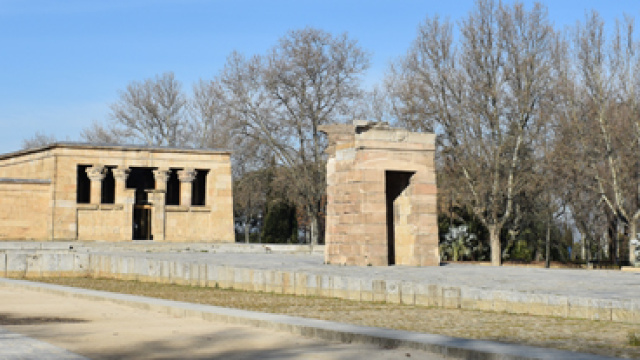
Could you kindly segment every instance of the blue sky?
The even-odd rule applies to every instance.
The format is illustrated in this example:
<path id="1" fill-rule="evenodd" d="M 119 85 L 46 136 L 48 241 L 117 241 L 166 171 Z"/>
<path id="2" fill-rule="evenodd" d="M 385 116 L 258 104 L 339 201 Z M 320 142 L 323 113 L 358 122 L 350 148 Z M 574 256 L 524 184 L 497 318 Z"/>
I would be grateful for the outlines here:
<path id="1" fill-rule="evenodd" d="M 312 26 L 337 34 L 346 32 L 374 55 L 366 79 L 367 86 L 380 81 L 390 61 L 404 54 L 415 37 L 417 27 L 426 16 L 435 14 L 455 20 L 462 19 L 473 7 L 473 0 L 454 1 L 380 0 L 239 0 L 215 1 L 191 0 L 0 0 L 0 154 L 18 150 L 23 139 L 33 136 L 36 131 L 56 136 L 60 140 L 78 140 L 80 131 L 94 120 L 103 121 L 108 118 L 109 104 L 117 100 L 118 94 L 129 82 L 141 80 L 172 70 L 187 91 L 198 78 L 211 79 L 222 67 L 229 53 L 236 50 L 248 55 L 265 53 L 288 30 Z M 640 2 L 633 0 L 600 1 L 590 0 L 557 0 L 546 2 L 551 20 L 559 27 L 571 25 L 584 18 L 585 10 L 597 9 L 609 24 L 626 13 L 640 19 Z"/>

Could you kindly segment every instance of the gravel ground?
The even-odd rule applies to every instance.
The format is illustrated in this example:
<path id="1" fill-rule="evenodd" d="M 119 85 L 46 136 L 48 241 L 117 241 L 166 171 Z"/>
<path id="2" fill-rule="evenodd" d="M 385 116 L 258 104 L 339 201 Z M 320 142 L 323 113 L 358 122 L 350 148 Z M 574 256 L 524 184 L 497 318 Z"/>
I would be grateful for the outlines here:
<path id="1" fill-rule="evenodd" d="M 308 297 L 207 288 L 126 281 L 79 278 L 61 278 L 57 279 L 29 279 L 63 285 L 197 303 L 328 320 L 359 325 L 389 328 L 475 339 L 490 340 L 629 358 L 640 358 L 640 347 L 636 338 L 640 335 L 640 324 L 585 320 L 464 310 L 420 307 L 394 304 L 358 302 L 346 300 L 316 297 Z"/>

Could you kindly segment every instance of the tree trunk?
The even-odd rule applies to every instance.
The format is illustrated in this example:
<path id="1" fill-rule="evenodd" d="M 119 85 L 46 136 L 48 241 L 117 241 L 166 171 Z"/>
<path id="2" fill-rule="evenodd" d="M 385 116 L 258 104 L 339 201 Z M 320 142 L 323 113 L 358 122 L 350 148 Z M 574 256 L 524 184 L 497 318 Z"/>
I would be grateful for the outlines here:
<path id="1" fill-rule="evenodd" d="M 615 236 L 615 264 L 619 266 L 620 264 L 621 257 L 619 256 L 621 255 L 620 248 L 621 243 L 620 239 L 620 235 L 625 231 L 621 228 L 624 226 L 621 221 L 617 221 Z"/>
<path id="2" fill-rule="evenodd" d="M 634 251 L 635 253 L 636 246 L 631 244 L 632 240 L 636 239 L 637 233 L 637 226 L 636 222 L 637 220 L 632 218 L 629 224 L 629 261 L 631 266 L 635 266 L 635 256 Z"/>
<path id="3" fill-rule="evenodd" d="M 313 213 L 311 214 L 310 215 L 310 229 L 311 245 L 313 246 L 318 245 L 319 232 L 318 231 L 318 218 L 317 214 Z"/>
<path id="4" fill-rule="evenodd" d="M 488 228 L 490 236 L 491 258 L 491 266 L 501 266 L 501 251 L 500 236 L 499 238 L 500 232 L 500 228 L 496 225 L 490 225 Z"/>
<path id="5" fill-rule="evenodd" d="M 250 241 L 250 229 L 249 222 L 246 218 L 245 220 L 244 229 L 244 233 L 245 243 L 247 243 L 247 245 Z"/>
<path id="6" fill-rule="evenodd" d="M 545 260 L 545 266 L 546 268 L 550 268 L 550 221 L 547 225 L 546 237 Z"/>
<path id="7" fill-rule="evenodd" d="M 581 233 L 581 260 L 588 260 L 587 257 L 587 253 L 586 236 L 585 234 Z"/>

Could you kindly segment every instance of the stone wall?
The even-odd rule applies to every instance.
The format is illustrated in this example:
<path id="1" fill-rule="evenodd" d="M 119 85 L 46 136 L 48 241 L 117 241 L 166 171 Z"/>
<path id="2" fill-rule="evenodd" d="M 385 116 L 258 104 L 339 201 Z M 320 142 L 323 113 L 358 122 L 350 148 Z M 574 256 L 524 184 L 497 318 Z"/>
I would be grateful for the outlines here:
<path id="1" fill-rule="evenodd" d="M 200 207 L 192 207 L 188 208 L 182 207 L 168 207 L 166 214 L 166 235 L 168 239 L 179 239 L 184 242 L 199 242 L 206 241 L 204 236 L 209 233 L 221 232 L 223 229 L 211 229 L 219 225 L 208 221 L 211 211 L 210 207 L 202 206 Z M 183 226 L 183 224 L 195 224 L 191 226 Z"/>
<path id="2" fill-rule="evenodd" d="M 108 239 L 111 241 L 124 241 L 131 240 L 132 226 L 130 217 L 125 217 L 125 213 L 123 205 L 104 204 L 98 205 L 83 204 L 78 206 L 77 211 L 78 233 L 77 238 L 84 240 L 96 240 L 98 241 Z"/>
<path id="3" fill-rule="evenodd" d="M 329 135 L 327 174 L 326 262 L 332 264 L 385 266 L 393 264 L 419 266 L 439 265 L 436 201 L 437 190 L 434 166 L 435 135 L 414 133 L 401 129 L 390 128 L 384 124 L 357 122 L 353 126 L 341 125 L 326 126 L 320 129 Z"/>
<path id="4" fill-rule="evenodd" d="M 50 182 L 45 180 L 0 179 L 0 240 L 5 239 L 35 240 L 44 241 L 50 239 L 51 214 L 49 205 L 51 200 Z"/>

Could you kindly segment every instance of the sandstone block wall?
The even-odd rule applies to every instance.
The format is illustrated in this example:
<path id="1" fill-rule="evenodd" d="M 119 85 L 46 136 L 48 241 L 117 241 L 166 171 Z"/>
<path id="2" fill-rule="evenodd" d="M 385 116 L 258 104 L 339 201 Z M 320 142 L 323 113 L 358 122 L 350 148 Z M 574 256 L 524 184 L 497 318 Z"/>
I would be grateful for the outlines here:
<path id="1" fill-rule="evenodd" d="M 133 168 L 155 169 L 155 189 L 149 190 L 148 196 L 152 213 L 153 241 L 175 241 L 234 242 L 232 189 L 230 153 L 225 151 L 111 146 L 96 146 L 85 144 L 62 143 L 0 156 L 0 177 L 22 180 L 45 180 L 50 182 L 46 203 L 25 200 L 26 205 L 49 212 L 49 222 L 45 224 L 47 232 L 40 240 L 91 240 L 124 241 L 132 240 L 135 190 L 125 188 L 128 171 Z M 166 211 L 165 198 L 167 174 L 170 169 L 185 171 L 185 176 L 180 179 L 183 198 L 181 206 L 188 215 L 184 216 Z M 102 204 L 100 197 L 103 178 L 99 169 L 105 167 L 118 171 L 123 177 L 115 180 L 115 204 Z M 79 204 L 77 192 L 79 164 L 96 170 L 91 176 L 91 204 Z M 205 187 L 205 205 L 191 205 L 191 183 L 194 179 L 195 170 L 207 171 Z M 22 239 L 27 236 L 12 228 L 7 228 L 0 236 L 0 240 Z M 24 214 L 13 213 L 14 221 L 25 221 Z M 15 202 L 11 197 L 2 198 L 0 193 L 0 200 L 7 204 Z"/>
<path id="2" fill-rule="evenodd" d="M 18 180 L 0 179 L 0 239 L 9 238 L 20 240 L 49 240 L 51 221 L 50 202 L 51 199 L 50 182 L 43 180 Z"/>
<path id="3" fill-rule="evenodd" d="M 394 129 L 382 124 L 359 122 L 352 126 L 342 125 L 326 126 L 320 129 L 329 135 L 327 174 L 327 218 L 325 262 L 333 264 L 385 266 L 395 264 L 399 265 L 428 266 L 439 264 L 436 202 L 437 190 L 434 166 L 435 135 L 414 133 L 401 129 Z"/>

